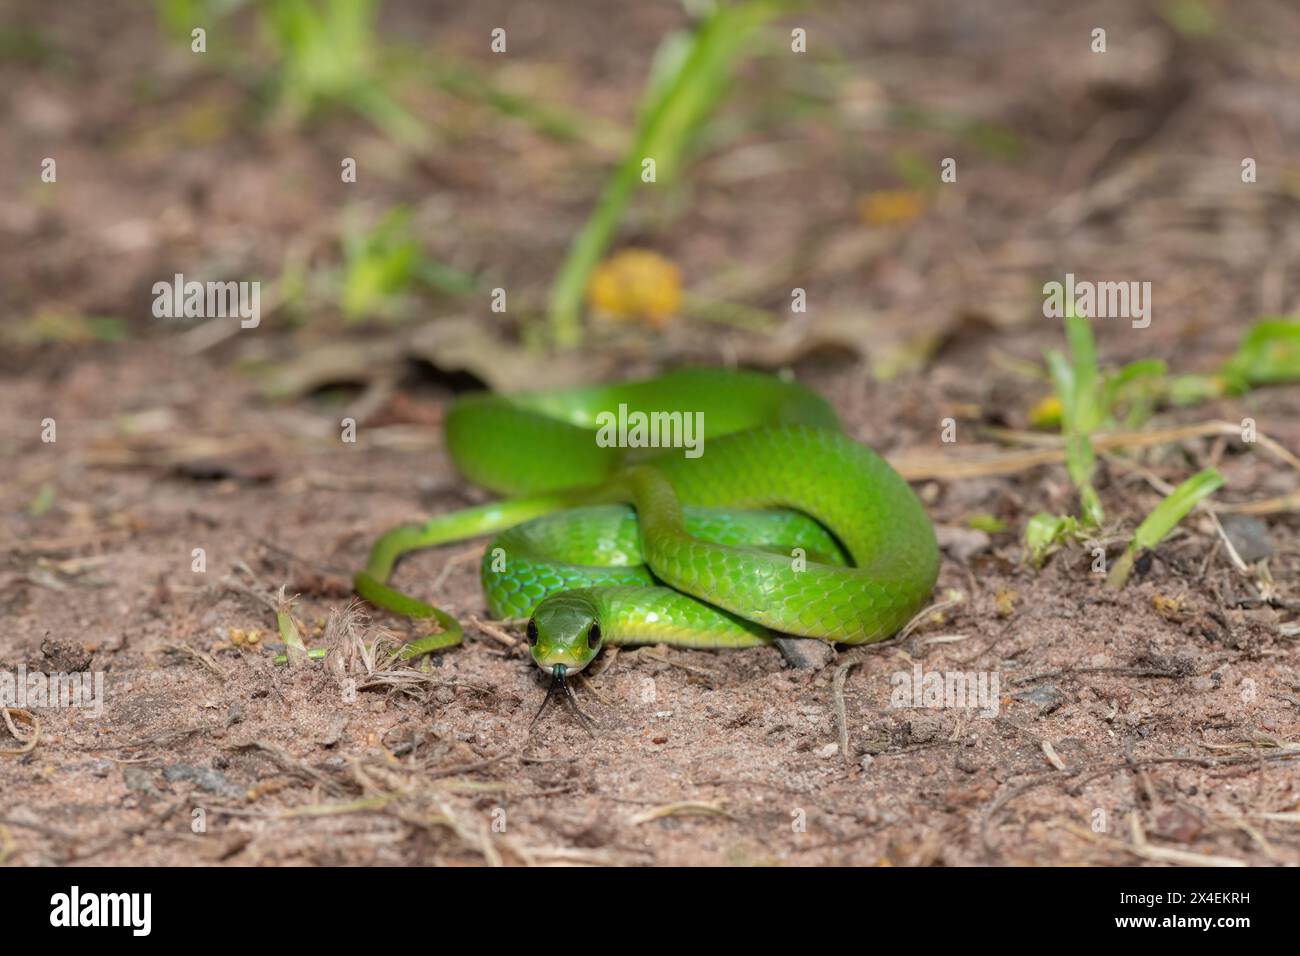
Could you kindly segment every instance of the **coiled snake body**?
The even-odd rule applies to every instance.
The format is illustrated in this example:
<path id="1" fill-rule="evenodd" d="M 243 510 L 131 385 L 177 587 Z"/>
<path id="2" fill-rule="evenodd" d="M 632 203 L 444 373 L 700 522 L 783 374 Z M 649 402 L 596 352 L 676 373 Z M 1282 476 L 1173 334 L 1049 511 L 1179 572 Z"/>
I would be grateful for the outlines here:
<path id="1" fill-rule="evenodd" d="M 443 630 L 407 644 L 406 657 L 460 643 L 461 629 L 452 617 L 385 584 L 395 563 L 407 551 L 499 531 L 484 557 L 482 578 L 490 609 L 497 618 L 527 618 L 532 657 L 546 672 L 562 677 L 585 668 L 605 644 L 662 643 L 704 648 L 747 647 L 770 642 L 774 633 L 856 644 L 890 637 L 924 605 L 937 577 L 938 551 L 932 526 L 911 488 L 880 456 L 846 436 L 825 400 L 801 385 L 754 373 L 699 369 L 674 372 L 646 381 L 513 395 L 473 394 L 454 403 L 445 422 L 448 450 L 464 476 L 508 498 L 391 530 L 376 542 L 366 569 L 355 577 L 356 591 L 374 604 L 416 618 L 434 618 Z M 652 412 L 702 415 L 705 439 L 692 459 L 681 448 L 610 448 L 596 438 L 622 405 L 627 415 Z"/>

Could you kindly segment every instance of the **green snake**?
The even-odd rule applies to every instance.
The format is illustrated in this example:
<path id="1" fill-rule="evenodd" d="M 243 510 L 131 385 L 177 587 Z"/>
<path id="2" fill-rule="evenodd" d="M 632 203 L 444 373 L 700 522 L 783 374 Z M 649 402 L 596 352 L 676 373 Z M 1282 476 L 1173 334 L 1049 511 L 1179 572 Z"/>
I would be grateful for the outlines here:
<path id="1" fill-rule="evenodd" d="M 880 456 L 842 433 L 835 413 L 820 396 L 800 384 L 750 372 L 691 368 L 644 381 L 514 394 L 472 393 L 453 402 L 444 421 L 447 450 L 463 476 L 505 498 L 390 530 L 379 539 L 353 585 L 372 604 L 416 619 L 433 619 L 441 630 L 404 645 L 407 659 L 460 643 L 462 631 L 455 618 L 386 584 L 399 557 L 413 550 L 497 532 L 483 557 L 482 580 L 489 608 L 497 619 L 526 619 L 531 658 L 555 680 L 585 669 L 604 645 L 659 643 L 700 648 L 741 648 L 766 644 L 782 634 L 857 645 L 894 635 L 927 601 L 938 575 L 938 550 L 932 526 L 911 488 Z M 656 438 L 699 441 L 687 448 L 641 447 Z M 619 435 L 611 422 L 621 412 L 634 425 Z M 690 436 L 690 422 L 703 423 L 701 434 Z"/>

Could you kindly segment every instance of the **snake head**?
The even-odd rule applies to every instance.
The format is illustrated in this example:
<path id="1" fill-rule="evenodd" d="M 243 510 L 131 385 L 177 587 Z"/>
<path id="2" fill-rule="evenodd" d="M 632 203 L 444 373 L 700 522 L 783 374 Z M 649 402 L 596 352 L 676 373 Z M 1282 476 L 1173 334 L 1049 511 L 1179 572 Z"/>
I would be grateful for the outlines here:
<path id="1" fill-rule="evenodd" d="M 599 652 L 603 639 L 596 606 L 589 599 L 570 593 L 561 593 L 545 599 L 537 606 L 527 625 L 527 637 L 533 659 L 544 672 L 554 675 L 556 665 L 562 665 L 569 676 L 583 670 Z"/>

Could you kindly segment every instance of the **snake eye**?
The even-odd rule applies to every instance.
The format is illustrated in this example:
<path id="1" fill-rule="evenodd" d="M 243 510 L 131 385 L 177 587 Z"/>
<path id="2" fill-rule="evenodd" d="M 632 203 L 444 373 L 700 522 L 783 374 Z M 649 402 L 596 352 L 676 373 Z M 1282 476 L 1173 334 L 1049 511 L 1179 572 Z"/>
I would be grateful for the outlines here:
<path id="1" fill-rule="evenodd" d="M 526 633 L 527 641 L 530 646 L 535 646 L 538 640 L 539 635 L 536 621 L 530 618 L 527 624 Z"/>
<path id="2" fill-rule="evenodd" d="M 599 646 L 601 639 L 601 631 L 598 622 L 593 622 L 588 630 L 587 640 L 589 648 L 594 649 Z"/>

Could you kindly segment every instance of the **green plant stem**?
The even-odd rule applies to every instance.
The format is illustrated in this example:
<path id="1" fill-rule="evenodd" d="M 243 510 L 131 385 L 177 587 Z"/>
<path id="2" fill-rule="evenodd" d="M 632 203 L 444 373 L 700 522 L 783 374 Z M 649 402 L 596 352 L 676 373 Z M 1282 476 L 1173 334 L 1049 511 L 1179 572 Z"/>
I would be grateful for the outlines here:
<path id="1" fill-rule="evenodd" d="M 749 0 L 743 3 L 717 6 L 697 27 L 675 67 L 651 77 L 647 99 L 630 149 L 606 184 L 594 212 L 575 238 L 551 288 L 548 303 L 549 326 L 555 343 L 563 348 L 577 345 L 583 336 L 580 318 L 583 295 L 589 276 L 610 243 L 627 204 L 642 175 L 643 160 L 655 160 L 655 179 L 671 181 L 693 136 L 721 96 L 750 36 L 765 22 L 791 5 L 783 0 Z"/>

